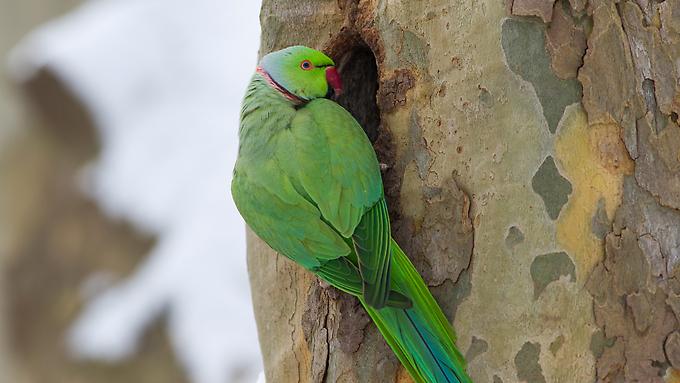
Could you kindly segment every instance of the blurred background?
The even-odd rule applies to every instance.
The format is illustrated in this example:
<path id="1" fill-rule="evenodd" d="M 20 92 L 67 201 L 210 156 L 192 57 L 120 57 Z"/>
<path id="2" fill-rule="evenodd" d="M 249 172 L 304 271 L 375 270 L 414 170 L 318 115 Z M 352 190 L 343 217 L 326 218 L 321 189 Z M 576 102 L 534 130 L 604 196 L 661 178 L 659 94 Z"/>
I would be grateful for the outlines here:
<path id="1" fill-rule="evenodd" d="M 246 272 L 244 226 L 230 198 L 229 187 L 237 146 L 238 115 L 241 98 L 255 66 L 259 41 L 259 1 L 211 0 L 0 0 L 0 195 L 0 382 L 185 382 L 200 383 L 255 382 L 262 370 Z"/>

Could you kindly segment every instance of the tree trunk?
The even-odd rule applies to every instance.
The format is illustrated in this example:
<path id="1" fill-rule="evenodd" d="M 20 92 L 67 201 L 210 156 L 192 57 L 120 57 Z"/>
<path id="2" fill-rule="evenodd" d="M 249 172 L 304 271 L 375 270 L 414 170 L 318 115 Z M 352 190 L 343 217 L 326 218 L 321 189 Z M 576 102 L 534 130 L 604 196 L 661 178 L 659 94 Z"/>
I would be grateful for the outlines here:
<path id="1" fill-rule="evenodd" d="M 415 263 L 456 328 L 459 347 L 466 356 L 469 372 L 476 382 L 680 382 L 680 204 L 680 129 L 676 121 L 680 110 L 680 0 L 521 0 L 437 1 L 265 0 L 262 9 L 262 54 L 296 43 L 327 50 L 337 61 L 346 84 L 346 98 L 338 100 L 362 122 L 387 168 L 383 175 L 395 237 Z M 249 264 L 258 327 L 268 382 L 409 382 L 407 375 L 355 300 L 319 283 L 312 275 L 275 253 L 250 233 Z"/>

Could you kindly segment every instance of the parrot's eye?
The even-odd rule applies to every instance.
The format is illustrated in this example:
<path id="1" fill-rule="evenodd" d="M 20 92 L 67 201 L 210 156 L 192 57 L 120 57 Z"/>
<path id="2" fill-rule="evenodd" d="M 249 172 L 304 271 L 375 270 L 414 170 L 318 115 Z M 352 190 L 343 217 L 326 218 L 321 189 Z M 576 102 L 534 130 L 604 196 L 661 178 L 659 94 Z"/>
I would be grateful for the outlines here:
<path id="1" fill-rule="evenodd" d="M 313 66 L 309 60 L 303 60 L 300 65 L 300 67 L 304 70 L 308 70 L 312 69 Z"/>

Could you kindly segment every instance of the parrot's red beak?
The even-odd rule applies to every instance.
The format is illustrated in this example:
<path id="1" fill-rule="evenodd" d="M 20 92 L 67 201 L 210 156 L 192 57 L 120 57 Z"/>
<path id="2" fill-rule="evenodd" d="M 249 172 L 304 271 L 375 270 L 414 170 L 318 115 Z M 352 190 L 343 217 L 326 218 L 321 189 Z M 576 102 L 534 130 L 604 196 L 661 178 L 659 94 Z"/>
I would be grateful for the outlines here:
<path id="1" fill-rule="evenodd" d="M 342 93 L 342 81 L 339 74 L 338 74 L 337 70 L 334 66 L 330 66 L 325 70 L 326 77 L 328 84 L 332 87 L 334 92 L 337 97 Z"/>

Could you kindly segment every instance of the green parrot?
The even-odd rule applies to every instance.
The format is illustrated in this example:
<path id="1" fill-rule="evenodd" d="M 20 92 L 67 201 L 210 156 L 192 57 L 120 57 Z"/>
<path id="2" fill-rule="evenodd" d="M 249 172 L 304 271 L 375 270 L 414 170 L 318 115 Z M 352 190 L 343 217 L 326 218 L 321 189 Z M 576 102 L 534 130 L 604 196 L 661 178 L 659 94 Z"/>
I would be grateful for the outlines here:
<path id="1" fill-rule="evenodd" d="M 321 52 L 304 46 L 292 46 L 263 57 L 247 89 L 240 115 L 239 149 L 231 187 L 236 206 L 251 229 L 274 250 L 297 263 L 331 285 L 358 298 L 398 358 L 417 383 L 437 383 L 472 382 L 466 373 L 464 359 L 456 347 L 454 331 L 411 262 L 391 236 L 389 215 L 384 195 L 379 163 L 364 130 L 347 110 L 325 97 L 342 90 L 341 80 L 332 59 Z"/>

